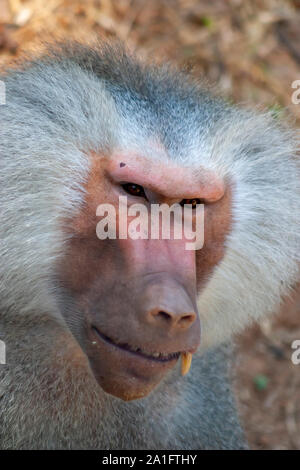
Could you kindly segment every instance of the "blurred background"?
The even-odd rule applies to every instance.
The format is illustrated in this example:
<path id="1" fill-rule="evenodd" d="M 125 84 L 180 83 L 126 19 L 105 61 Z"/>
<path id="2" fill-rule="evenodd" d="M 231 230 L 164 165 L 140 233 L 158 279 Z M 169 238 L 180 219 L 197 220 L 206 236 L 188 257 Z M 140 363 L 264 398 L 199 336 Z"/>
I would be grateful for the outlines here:
<path id="1" fill-rule="evenodd" d="M 292 82 L 300 79 L 300 0 L 81 0 L 0 0 L 0 68 L 29 52 L 41 49 L 40 41 L 66 37 L 86 41 L 92 41 L 98 38 L 119 39 L 125 41 L 130 49 L 137 50 L 140 56 L 161 61 L 168 60 L 188 68 L 197 77 L 205 76 L 208 81 L 216 86 L 228 100 L 271 110 L 277 119 L 288 119 L 294 127 L 300 124 L 300 104 L 291 104 Z M 296 339 L 300 340 L 300 289 L 295 286 L 295 292 L 283 305 L 279 314 L 257 326 L 252 326 L 237 339 L 237 363 L 238 368 L 236 388 L 243 424 L 252 448 L 265 449 L 300 449 L 300 367 L 291 363 L 291 343 Z"/>

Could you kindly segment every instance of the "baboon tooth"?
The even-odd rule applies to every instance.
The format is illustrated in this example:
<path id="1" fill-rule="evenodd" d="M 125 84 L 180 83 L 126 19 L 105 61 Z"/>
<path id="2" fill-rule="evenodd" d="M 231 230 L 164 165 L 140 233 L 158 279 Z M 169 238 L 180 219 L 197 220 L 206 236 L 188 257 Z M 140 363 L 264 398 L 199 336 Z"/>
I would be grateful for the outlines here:
<path id="1" fill-rule="evenodd" d="M 181 353 L 181 374 L 182 376 L 186 375 L 189 371 L 191 366 L 192 358 L 192 354 L 189 352 L 185 352 Z"/>

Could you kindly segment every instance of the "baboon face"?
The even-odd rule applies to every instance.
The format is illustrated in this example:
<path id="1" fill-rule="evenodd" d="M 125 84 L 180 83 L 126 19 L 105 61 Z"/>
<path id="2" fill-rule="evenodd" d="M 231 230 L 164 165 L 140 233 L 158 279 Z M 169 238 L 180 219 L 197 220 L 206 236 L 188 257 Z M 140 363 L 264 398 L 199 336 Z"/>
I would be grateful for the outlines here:
<path id="1" fill-rule="evenodd" d="M 66 316 L 67 321 L 88 357 L 91 367 L 98 382 L 105 391 L 126 400 L 131 400 L 147 395 L 183 355 L 183 372 L 200 342 L 200 322 L 196 299 L 210 272 L 223 256 L 224 238 L 230 223 L 230 195 L 223 182 L 204 168 L 199 178 L 191 169 L 149 160 L 138 155 L 133 156 L 122 152 L 110 156 L 91 154 L 91 170 L 86 186 L 85 200 L 79 215 L 64 224 L 71 235 L 67 253 L 60 266 L 60 277 L 75 306 L 76 315 L 69 312 Z M 150 209 L 152 204 L 194 204 L 204 203 L 204 245 L 201 250 L 187 249 L 185 236 L 180 239 L 153 239 L 149 236 L 143 239 L 122 238 L 99 240 L 96 232 L 98 220 L 97 211 L 99 204 L 112 204 L 116 213 L 116 233 L 120 235 L 120 217 L 119 196 L 125 196 L 129 207 L 138 202 Z M 194 217 L 192 207 L 190 214 Z M 132 217 L 128 217 L 128 224 Z"/>

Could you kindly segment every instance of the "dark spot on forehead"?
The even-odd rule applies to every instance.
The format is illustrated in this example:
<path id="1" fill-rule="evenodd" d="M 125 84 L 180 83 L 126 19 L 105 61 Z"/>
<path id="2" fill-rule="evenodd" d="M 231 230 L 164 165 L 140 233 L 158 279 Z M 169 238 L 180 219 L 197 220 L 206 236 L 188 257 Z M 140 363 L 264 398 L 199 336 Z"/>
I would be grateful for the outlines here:
<path id="1" fill-rule="evenodd" d="M 120 167 L 122 167 L 126 166 L 126 164 L 122 162 L 120 163 Z"/>

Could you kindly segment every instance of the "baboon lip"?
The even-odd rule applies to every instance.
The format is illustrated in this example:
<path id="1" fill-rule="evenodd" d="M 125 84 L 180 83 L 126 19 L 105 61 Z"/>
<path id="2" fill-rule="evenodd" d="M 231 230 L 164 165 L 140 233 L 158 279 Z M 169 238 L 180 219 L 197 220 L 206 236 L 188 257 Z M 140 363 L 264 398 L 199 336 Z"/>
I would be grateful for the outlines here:
<path id="1" fill-rule="evenodd" d="M 134 355 L 150 360 L 157 362 L 168 362 L 176 360 L 180 357 L 181 352 L 170 353 L 156 352 L 154 353 L 148 352 L 143 349 L 142 348 L 130 345 L 127 343 L 119 343 L 115 341 L 106 335 L 101 332 L 93 324 L 92 329 L 101 340 L 117 348 L 125 351 Z"/>

